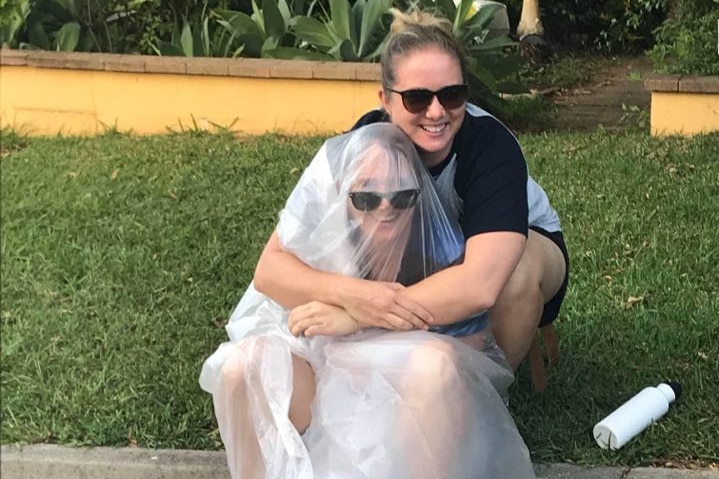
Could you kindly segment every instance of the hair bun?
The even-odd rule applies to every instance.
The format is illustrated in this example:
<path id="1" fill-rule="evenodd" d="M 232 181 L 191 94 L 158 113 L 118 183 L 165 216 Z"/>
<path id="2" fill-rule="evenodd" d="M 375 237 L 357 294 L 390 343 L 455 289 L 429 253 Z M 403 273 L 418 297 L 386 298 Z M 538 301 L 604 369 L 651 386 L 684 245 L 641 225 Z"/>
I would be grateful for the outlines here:
<path id="1" fill-rule="evenodd" d="M 416 6 L 409 9 L 406 13 L 396 8 L 391 8 L 390 12 L 393 16 L 393 20 L 390 27 L 390 32 L 392 36 L 399 34 L 413 27 L 434 27 L 442 30 L 449 34 L 452 34 L 452 23 L 446 18 L 437 16 Z"/>

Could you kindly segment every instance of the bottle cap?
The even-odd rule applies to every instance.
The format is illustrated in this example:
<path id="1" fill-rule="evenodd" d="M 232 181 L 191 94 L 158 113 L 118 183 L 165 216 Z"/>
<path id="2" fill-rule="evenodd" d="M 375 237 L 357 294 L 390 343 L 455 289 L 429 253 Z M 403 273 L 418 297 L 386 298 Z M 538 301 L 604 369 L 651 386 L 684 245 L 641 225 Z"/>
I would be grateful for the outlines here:
<path id="1" fill-rule="evenodd" d="M 671 381 L 665 381 L 665 385 L 666 383 L 673 391 L 676 399 L 678 399 L 681 395 L 683 391 L 681 384 L 677 382 Z"/>

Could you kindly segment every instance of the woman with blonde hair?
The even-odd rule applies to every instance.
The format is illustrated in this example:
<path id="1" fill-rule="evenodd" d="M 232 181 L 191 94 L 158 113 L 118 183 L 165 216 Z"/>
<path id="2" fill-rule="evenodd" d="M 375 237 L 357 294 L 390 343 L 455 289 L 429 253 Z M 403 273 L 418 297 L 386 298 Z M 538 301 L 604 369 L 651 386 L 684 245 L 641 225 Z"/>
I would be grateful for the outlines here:
<path id="1" fill-rule="evenodd" d="M 259 261 L 254 278 L 257 288 L 280 303 L 291 308 L 312 300 L 343 308 L 352 316 L 379 327 L 402 330 L 434 325 L 471 343 L 476 340 L 470 318 L 482 318 L 483 312 L 488 312 L 495 338 L 513 369 L 517 368 L 527 353 L 538 327 L 552 322 L 558 315 L 568 284 L 569 258 L 558 216 L 544 191 L 528 174 L 526 162 L 517 139 L 501 122 L 482 109 L 468 102 L 468 74 L 462 49 L 452 34 L 450 21 L 415 8 L 406 13 L 393 9 L 394 21 L 381 61 L 382 83 L 379 90 L 380 108 L 364 115 L 354 127 L 380 122 L 389 122 L 399 127 L 413 142 L 451 219 L 460 223 L 465 242 L 465 254 L 462 262 L 445 269 L 407 288 L 399 289 L 385 283 L 342 279 L 309 267 L 280 248 L 275 236 L 271 237 Z"/>

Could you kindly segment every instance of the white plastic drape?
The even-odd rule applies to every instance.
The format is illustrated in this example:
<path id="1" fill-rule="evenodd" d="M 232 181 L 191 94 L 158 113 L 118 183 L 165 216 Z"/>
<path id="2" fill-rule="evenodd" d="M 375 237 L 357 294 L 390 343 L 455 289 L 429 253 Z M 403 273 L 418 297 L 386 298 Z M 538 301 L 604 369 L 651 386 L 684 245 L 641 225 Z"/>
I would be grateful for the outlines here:
<path id="1" fill-rule="evenodd" d="M 230 338 L 204 363 L 199 384 L 212 395 L 232 478 L 342 479 L 425 478 L 534 478 L 527 449 L 501 399 L 514 378 L 498 348 L 490 341 L 486 350 L 478 351 L 452 337 L 424 331 L 397 332 L 373 328 L 345 336 L 294 337 L 287 328 L 288 311 L 250 286 L 231 316 L 227 329 Z M 362 278 L 410 284 L 461 259 L 464 242 L 458 227 L 448 219 L 410 140 L 397 128 L 388 124 L 373 124 L 327 141 L 306 169 L 281 213 L 277 231 L 282 247 L 316 269 Z M 315 374 L 316 394 L 312 407 L 312 422 L 302 437 L 287 418 L 292 391 L 292 355 L 308 361 Z"/>

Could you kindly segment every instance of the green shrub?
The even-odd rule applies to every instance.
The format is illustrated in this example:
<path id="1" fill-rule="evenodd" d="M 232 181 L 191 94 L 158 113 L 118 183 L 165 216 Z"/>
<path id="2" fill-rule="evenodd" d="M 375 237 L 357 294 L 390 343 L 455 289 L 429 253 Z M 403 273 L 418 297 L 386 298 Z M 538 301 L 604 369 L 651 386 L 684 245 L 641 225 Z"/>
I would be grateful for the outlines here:
<path id="1" fill-rule="evenodd" d="M 386 0 L 263 0 L 238 1 L 224 0 L 104 0 L 77 2 L 70 0 L 30 0 L 8 7 L 5 0 L 0 6 L 3 14 L 0 31 L 13 47 L 71 51 L 93 51 L 119 53 L 151 53 L 174 56 L 250 57 L 352 61 L 377 61 L 388 36 L 391 5 L 406 8 L 409 2 Z M 505 33 L 488 29 L 498 6 L 493 5 L 471 12 L 473 0 L 461 0 L 456 4 L 451 0 L 417 0 L 419 4 L 445 16 L 452 21 L 454 34 L 467 51 L 472 101 L 501 116 L 503 107 L 497 93 L 519 93 L 527 91 L 519 77 L 521 64 L 516 43 Z"/>
<path id="2" fill-rule="evenodd" d="M 221 8 L 208 10 L 206 1 L 200 16 L 182 17 L 182 29 L 176 18 L 170 41 L 162 39 L 157 41 L 157 46 L 153 48 L 159 55 L 176 56 L 199 56 L 232 57 L 240 55 L 248 57 L 272 57 L 271 52 L 281 49 L 293 47 L 295 42 L 289 31 L 289 23 L 293 14 L 285 0 L 262 0 L 261 8 L 253 0 L 251 13 Z"/>
<path id="3" fill-rule="evenodd" d="M 375 61 L 379 58 L 388 34 L 388 23 L 386 19 L 391 4 L 391 0 L 356 0 L 352 6 L 347 0 L 329 0 L 329 13 L 323 8 L 324 13 L 319 20 L 311 16 L 297 16 L 293 22 L 293 32 L 303 43 L 306 48 L 328 56 L 328 60 L 353 61 Z"/>
<path id="4" fill-rule="evenodd" d="M 719 19 L 719 0 L 696 0 L 691 2 L 680 2 L 670 18 L 656 31 L 657 44 L 648 52 L 654 63 L 654 68 L 658 73 L 673 74 L 719 75 L 719 55 L 717 51 L 717 23 Z"/>
<path id="5" fill-rule="evenodd" d="M 5 46 L 16 47 L 15 41 L 18 32 L 24 23 L 30 9 L 30 2 L 27 0 L 0 0 L 0 47 Z"/>
<path id="6" fill-rule="evenodd" d="M 0 43 L 15 48 L 43 49 L 47 50 L 155 54 L 155 45 L 161 40 L 172 42 L 176 31 L 183 28 L 184 24 L 201 24 L 206 11 L 212 8 L 229 8 L 236 3 L 228 0 L 97 0 L 75 1 L 71 0 L 0 0 Z"/>

